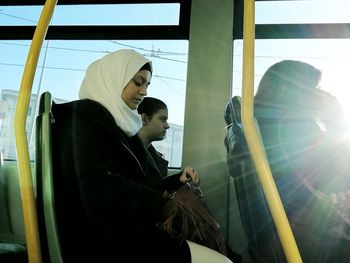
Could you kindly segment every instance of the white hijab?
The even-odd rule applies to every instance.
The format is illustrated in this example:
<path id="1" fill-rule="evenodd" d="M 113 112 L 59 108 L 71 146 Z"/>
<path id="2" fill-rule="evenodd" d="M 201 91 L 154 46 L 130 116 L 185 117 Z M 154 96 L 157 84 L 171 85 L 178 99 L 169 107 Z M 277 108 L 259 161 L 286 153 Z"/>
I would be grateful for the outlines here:
<path id="1" fill-rule="evenodd" d="M 122 98 L 122 93 L 125 87 L 140 69 L 144 64 L 152 62 L 143 56 L 135 51 L 130 49 L 123 49 L 110 53 L 89 65 L 86 71 L 85 76 L 81 85 L 79 93 L 79 99 L 90 99 L 100 103 L 111 113 L 114 118 L 117 125 L 130 137 L 135 135 L 142 126 L 141 118 L 137 111 L 138 110 L 131 110 L 125 103 Z"/>

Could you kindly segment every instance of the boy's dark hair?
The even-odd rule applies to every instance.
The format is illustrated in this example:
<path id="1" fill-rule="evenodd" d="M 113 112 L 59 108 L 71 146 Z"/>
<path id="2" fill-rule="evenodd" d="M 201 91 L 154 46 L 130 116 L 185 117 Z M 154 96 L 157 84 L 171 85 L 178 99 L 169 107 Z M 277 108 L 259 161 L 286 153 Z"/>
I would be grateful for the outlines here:
<path id="1" fill-rule="evenodd" d="M 144 113 L 151 118 L 152 118 L 154 114 L 158 112 L 159 110 L 166 109 L 167 111 L 167 105 L 162 101 L 158 99 L 151 97 L 145 97 L 138 107 L 137 111 L 138 111 L 139 114 L 143 114 Z"/>

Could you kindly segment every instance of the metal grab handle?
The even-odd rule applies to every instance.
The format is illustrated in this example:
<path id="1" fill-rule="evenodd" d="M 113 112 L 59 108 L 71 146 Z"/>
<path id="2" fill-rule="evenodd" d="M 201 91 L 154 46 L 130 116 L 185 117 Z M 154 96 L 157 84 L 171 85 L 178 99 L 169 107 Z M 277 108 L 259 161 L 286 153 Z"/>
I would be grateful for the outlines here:
<path id="1" fill-rule="evenodd" d="M 284 253 L 288 262 L 302 262 L 302 260 L 298 249 L 291 229 L 282 203 L 274 181 L 268 161 L 254 123 L 253 115 L 254 89 L 254 50 L 255 28 L 255 11 L 254 0 L 244 0 L 243 45 L 243 81 L 242 104 L 242 123 L 245 137 L 253 160 L 270 210 L 280 239 Z"/>
<path id="2" fill-rule="evenodd" d="M 14 121 L 14 128 L 16 148 L 18 169 L 20 183 L 20 187 L 26 239 L 28 254 L 28 259 L 30 263 L 41 263 L 42 261 L 40 242 L 38 229 L 37 214 L 30 165 L 28 146 L 25 127 L 33 81 L 40 52 L 57 0 L 47 0 L 44 6 L 37 26 L 33 38 L 27 58 L 19 92 Z"/>

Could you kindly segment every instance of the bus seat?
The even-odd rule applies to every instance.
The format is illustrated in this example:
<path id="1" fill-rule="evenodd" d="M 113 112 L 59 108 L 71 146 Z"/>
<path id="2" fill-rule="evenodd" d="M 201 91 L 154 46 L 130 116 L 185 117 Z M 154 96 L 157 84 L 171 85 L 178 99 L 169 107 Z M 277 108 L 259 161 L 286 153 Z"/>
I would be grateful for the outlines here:
<path id="1" fill-rule="evenodd" d="M 241 97 L 235 96 L 227 104 L 225 110 L 224 118 L 227 125 L 227 133 L 224 141 L 227 152 L 227 163 L 230 176 L 234 179 L 236 194 L 241 218 L 248 245 L 248 253 L 255 262 L 262 262 L 277 263 L 286 262 L 274 223 L 268 206 L 252 159 L 245 138 L 241 121 Z M 255 124 L 259 131 L 256 119 Z"/>
<path id="2" fill-rule="evenodd" d="M 14 183 L 19 181 L 17 175 L 16 177 L 17 166 L 11 164 L 2 162 L 0 165 L 0 263 L 24 263 L 28 262 L 28 257 L 24 234 L 22 235 L 20 228 L 17 224 L 23 223 L 19 218 L 18 214 L 13 211 L 21 213 L 21 207 L 19 190 L 18 185 Z"/>
<path id="3" fill-rule="evenodd" d="M 26 248 L 24 245 L 12 243 L 2 243 L 1 241 L 0 246 L 0 262 L 3 263 L 27 263 L 28 261 L 28 257 L 27 253 Z"/>
<path id="4" fill-rule="evenodd" d="M 213 263 L 211 262 L 220 263 L 233 263 L 230 259 L 216 251 L 212 249 L 207 247 L 187 240 L 186 242 L 188 243 L 190 249 L 191 255 L 191 262 L 194 263 Z"/>
<path id="5" fill-rule="evenodd" d="M 59 263 L 63 262 L 58 233 L 55 214 L 55 200 L 53 184 L 52 159 L 51 152 L 51 125 L 54 121 L 51 112 L 51 107 L 52 101 L 50 92 L 45 92 L 40 96 L 39 111 L 36 120 L 36 175 L 37 185 L 36 194 L 40 238 L 43 262 Z"/>

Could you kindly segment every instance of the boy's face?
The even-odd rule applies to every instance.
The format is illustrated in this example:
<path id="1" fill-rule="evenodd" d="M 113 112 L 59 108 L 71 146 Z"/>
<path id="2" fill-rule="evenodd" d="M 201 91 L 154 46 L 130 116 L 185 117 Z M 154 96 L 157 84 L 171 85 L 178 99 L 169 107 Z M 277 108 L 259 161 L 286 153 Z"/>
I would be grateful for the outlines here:
<path id="1" fill-rule="evenodd" d="M 144 127 L 147 131 L 148 134 L 152 141 L 157 141 L 162 140 L 164 139 L 166 134 L 166 130 L 169 129 L 168 121 L 168 113 L 167 109 L 162 109 L 155 113 L 151 118 L 147 116 L 143 116 L 143 123 Z"/>

